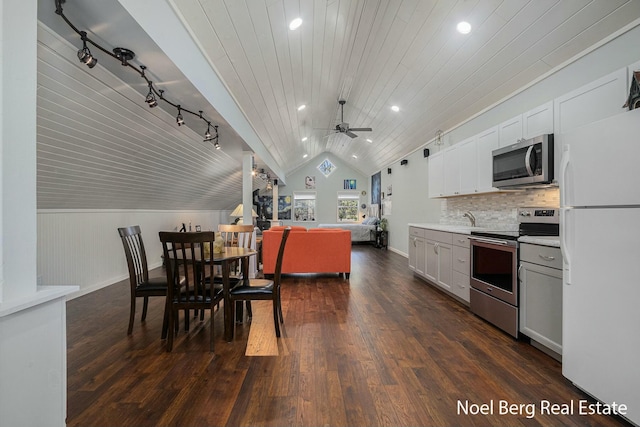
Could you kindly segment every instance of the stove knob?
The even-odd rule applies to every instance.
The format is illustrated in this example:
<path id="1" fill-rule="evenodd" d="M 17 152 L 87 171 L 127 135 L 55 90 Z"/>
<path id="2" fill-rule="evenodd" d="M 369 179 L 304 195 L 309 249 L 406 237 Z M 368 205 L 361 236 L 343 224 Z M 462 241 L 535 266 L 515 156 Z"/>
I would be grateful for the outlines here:
<path id="1" fill-rule="evenodd" d="M 521 211 L 520 214 L 522 216 L 531 216 L 531 212 L 529 211 Z"/>

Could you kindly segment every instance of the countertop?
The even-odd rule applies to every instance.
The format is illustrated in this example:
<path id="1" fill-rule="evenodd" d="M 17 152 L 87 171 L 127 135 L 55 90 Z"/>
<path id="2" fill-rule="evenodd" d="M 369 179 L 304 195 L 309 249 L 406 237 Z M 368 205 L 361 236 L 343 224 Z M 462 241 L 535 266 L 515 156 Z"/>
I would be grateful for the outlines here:
<path id="1" fill-rule="evenodd" d="M 482 231 L 485 229 L 482 227 L 476 227 L 456 225 L 450 225 L 434 223 L 409 223 L 408 226 L 413 227 L 429 229 L 435 230 L 455 233 L 462 234 L 471 234 L 471 231 Z"/>
<path id="2" fill-rule="evenodd" d="M 524 243 L 528 243 L 540 245 L 560 248 L 560 241 L 558 236 L 522 236 L 518 238 L 518 242 Z"/>

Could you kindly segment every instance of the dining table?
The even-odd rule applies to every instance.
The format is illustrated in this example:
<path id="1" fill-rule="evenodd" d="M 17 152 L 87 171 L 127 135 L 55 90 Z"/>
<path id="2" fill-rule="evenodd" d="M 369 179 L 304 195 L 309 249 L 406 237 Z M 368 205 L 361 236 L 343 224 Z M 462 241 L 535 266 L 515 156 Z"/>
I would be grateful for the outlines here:
<path id="1" fill-rule="evenodd" d="M 249 285 L 249 257 L 259 254 L 255 249 L 233 246 L 224 246 L 221 252 L 213 251 L 213 260 L 208 259 L 204 261 L 208 264 L 220 265 L 222 274 L 223 295 L 224 307 L 224 337 L 227 342 L 232 342 L 234 333 L 234 320 L 232 316 L 233 311 L 231 305 L 230 297 L 231 283 L 231 265 L 239 261 L 241 265 L 242 279 L 245 285 Z M 199 249 L 194 252 L 196 259 L 193 260 L 196 268 L 202 265 L 203 260 L 201 258 Z M 236 320 L 241 321 L 243 314 L 243 310 L 239 307 L 236 311 Z M 181 256 L 182 252 L 178 250 L 177 255 Z M 199 276 L 198 272 L 195 276 Z M 165 319 L 167 317 L 165 312 Z"/>
<path id="2" fill-rule="evenodd" d="M 249 275 L 249 258 L 254 255 L 257 255 L 257 251 L 253 249 L 233 246 L 225 246 L 220 254 L 214 251 L 213 258 L 213 263 L 221 266 L 222 274 L 224 309 L 224 337 L 227 342 L 233 341 L 234 329 L 234 319 L 232 319 L 232 308 L 229 293 L 231 289 L 231 266 L 236 260 L 241 262 L 242 279 L 247 286 L 250 280 Z M 242 312 L 239 308 L 236 312 L 238 317 L 242 318 Z"/>

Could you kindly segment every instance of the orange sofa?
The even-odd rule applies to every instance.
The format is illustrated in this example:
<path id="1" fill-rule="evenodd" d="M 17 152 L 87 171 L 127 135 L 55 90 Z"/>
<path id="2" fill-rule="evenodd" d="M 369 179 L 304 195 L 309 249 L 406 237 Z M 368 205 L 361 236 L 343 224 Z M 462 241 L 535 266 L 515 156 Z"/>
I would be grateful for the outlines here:
<path id="1" fill-rule="evenodd" d="M 288 238 L 283 259 L 282 273 L 342 273 L 347 280 L 350 276 L 351 258 L 351 234 L 348 230 L 321 228 L 307 229 L 301 226 L 291 226 L 291 231 Z M 277 226 L 264 231 L 262 243 L 263 274 L 268 275 L 274 274 L 277 255 L 285 226 Z"/>

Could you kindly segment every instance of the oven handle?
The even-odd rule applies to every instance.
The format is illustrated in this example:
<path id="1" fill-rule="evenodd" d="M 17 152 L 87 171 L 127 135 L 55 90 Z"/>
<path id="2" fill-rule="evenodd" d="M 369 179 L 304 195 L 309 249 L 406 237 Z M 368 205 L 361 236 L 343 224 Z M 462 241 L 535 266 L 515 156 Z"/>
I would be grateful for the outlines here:
<path id="1" fill-rule="evenodd" d="M 494 244 L 504 246 L 513 246 L 512 244 L 510 245 L 510 242 L 505 240 L 498 240 L 483 238 L 471 236 L 470 235 L 469 239 L 484 243 L 490 244 Z"/>

